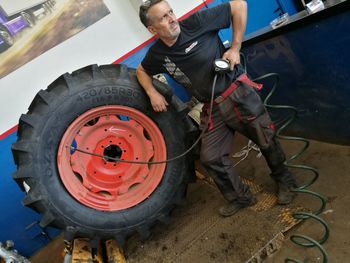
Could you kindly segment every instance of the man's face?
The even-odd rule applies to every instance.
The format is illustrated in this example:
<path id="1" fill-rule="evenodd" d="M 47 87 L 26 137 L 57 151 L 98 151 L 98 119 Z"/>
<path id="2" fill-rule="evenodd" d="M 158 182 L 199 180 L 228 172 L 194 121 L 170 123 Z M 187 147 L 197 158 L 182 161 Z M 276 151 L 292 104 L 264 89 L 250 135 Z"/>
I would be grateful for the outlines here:
<path id="1" fill-rule="evenodd" d="M 162 39 L 169 40 L 176 40 L 180 33 L 180 28 L 175 15 L 172 9 L 166 1 L 163 1 L 151 7 L 148 11 L 148 15 L 150 19 L 150 24 L 148 28 L 151 33 L 156 34 Z"/>

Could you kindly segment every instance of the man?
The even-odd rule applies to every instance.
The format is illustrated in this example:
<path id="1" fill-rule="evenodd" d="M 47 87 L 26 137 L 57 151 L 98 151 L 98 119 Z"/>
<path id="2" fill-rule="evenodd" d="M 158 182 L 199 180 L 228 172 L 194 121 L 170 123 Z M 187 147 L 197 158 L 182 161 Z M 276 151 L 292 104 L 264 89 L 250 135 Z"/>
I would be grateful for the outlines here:
<path id="1" fill-rule="evenodd" d="M 215 92 L 215 101 L 210 120 L 211 126 L 205 133 L 202 140 L 201 153 L 201 160 L 204 166 L 228 202 L 229 203 L 218 210 L 222 216 L 231 216 L 242 208 L 255 204 L 256 199 L 235 173 L 230 156 L 233 142 L 233 133 L 237 130 L 258 144 L 271 170 L 271 175 L 278 185 L 278 204 L 289 204 L 295 195 L 289 190 L 296 184 L 294 178 L 284 165 L 285 157 L 279 144 L 274 137 L 274 127 L 263 104 L 254 89 L 255 83 L 242 77 L 244 72 L 240 63 L 240 49 L 246 25 L 247 15 L 247 3 L 242 0 L 235 0 L 194 14 L 179 23 L 173 11 L 166 0 L 151 0 L 145 2 L 140 8 L 140 17 L 141 21 L 151 33 L 158 35 L 159 39 L 149 50 L 144 59 L 137 69 L 137 76 L 140 83 L 148 95 L 153 109 L 157 112 L 166 111 L 168 104 L 164 97 L 155 89 L 152 83 L 152 76 L 161 73 L 167 73 L 190 91 L 198 100 L 208 104 L 210 100 L 211 87 L 214 76 L 213 63 L 215 59 L 222 58 L 230 62 L 231 71 L 218 77 Z M 226 51 L 217 33 L 220 29 L 229 27 L 231 23 L 233 32 L 232 46 Z M 208 118 L 209 107 L 205 107 L 201 115 L 201 120 L 204 124 Z M 237 86 L 237 78 L 242 80 L 241 84 Z M 243 106 L 236 107 L 236 102 L 241 106 L 241 101 Z M 245 100 L 251 103 L 247 107 Z"/>

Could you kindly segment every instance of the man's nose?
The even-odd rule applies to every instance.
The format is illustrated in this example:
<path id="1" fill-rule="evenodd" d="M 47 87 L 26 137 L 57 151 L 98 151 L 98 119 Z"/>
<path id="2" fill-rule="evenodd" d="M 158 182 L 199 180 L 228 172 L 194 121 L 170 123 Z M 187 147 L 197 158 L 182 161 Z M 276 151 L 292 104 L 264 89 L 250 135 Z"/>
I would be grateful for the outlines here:
<path id="1" fill-rule="evenodd" d="M 176 21 L 176 16 L 174 14 L 170 14 L 169 17 L 169 22 L 172 23 Z"/>

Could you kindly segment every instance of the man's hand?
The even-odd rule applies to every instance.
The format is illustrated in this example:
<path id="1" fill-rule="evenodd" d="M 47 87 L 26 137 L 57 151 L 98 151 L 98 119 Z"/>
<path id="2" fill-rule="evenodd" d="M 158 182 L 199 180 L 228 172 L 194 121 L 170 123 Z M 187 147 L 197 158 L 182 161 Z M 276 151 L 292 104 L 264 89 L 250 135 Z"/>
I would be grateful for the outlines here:
<path id="1" fill-rule="evenodd" d="M 231 72 L 233 70 L 235 65 L 240 64 L 240 51 L 235 48 L 230 48 L 224 53 L 222 58 L 229 61 L 230 65 Z"/>
<path id="2" fill-rule="evenodd" d="M 167 108 L 168 104 L 166 100 L 163 95 L 158 92 L 158 91 L 155 90 L 148 94 L 150 99 L 151 104 L 154 110 L 154 111 L 158 112 L 162 112 L 167 111 Z"/>
<path id="3" fill-rule="evenodd" d="M 149 76 L 142 66 L 141 63 L 137 68 L 136 72 L 138 80 L 150 99 L 151 104 L 154 111 L 159 112 L 167 111 L 167 108 L 168 104 L 166 100 L 163 95 L 158 92 L 153 85 L 152 78 L 153 77 Z"/>

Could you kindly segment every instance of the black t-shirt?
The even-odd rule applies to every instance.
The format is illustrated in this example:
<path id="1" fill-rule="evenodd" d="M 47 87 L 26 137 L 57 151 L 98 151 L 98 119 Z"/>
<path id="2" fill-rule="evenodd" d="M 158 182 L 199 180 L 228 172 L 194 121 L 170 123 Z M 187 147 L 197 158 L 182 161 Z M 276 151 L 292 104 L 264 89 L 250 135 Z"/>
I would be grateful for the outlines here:
<path id="1" fill-rule="evenodd" d="M 225 49 L 218 35 L 218 30 L 230 27 L 231 21 L 231 11 L 229 2 L 212 8 L 207 9 L 195 13 L 186 19 L 180 21 L 181 32 L 174 46 L 168 47 L 159 38 L 156 42 L 149 50 L 141 63 L 146 72 L 150 75 L 155 75 L 161 73 L 167 73 L 175 80 L 186 88 L 194 96 L 200 101 L 205 102 L 210 101 L 211 90 L 214 74 L 213 63 L 215 59 L 222 57 Z M 218 76 L 215 94 L 218 95 L 224 90 L 242 73 L 242 67 L 235 67 L 235 70 Z"/>

